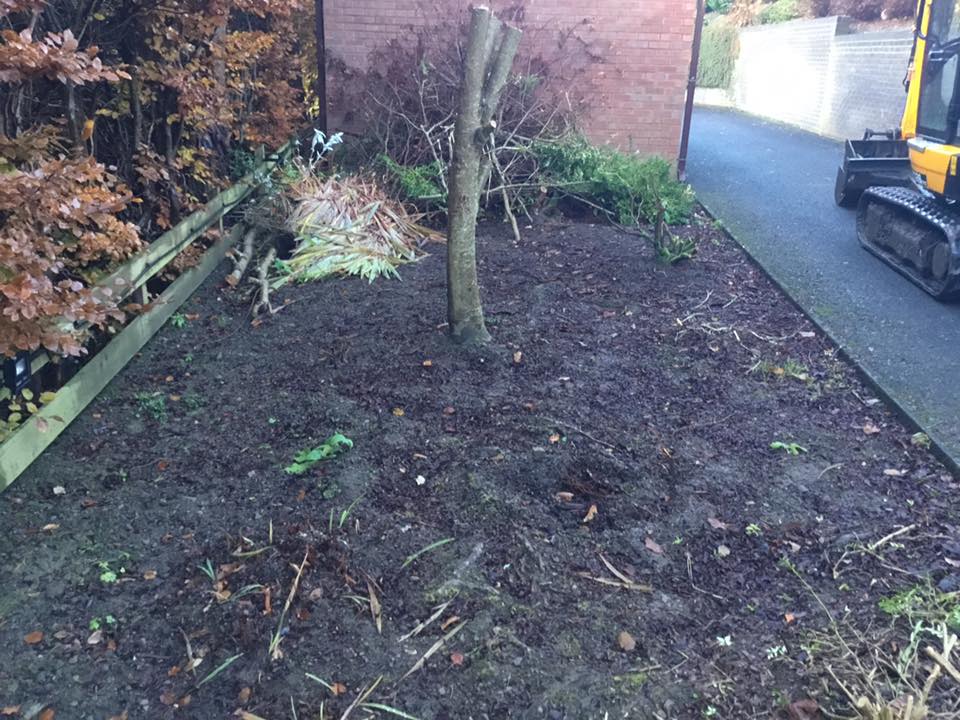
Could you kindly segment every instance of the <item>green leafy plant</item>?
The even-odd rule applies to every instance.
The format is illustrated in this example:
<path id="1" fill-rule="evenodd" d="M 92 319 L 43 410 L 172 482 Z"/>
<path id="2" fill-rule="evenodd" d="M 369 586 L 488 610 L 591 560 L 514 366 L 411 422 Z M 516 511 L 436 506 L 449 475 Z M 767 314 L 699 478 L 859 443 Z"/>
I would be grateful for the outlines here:
<path id="1" fill-rule="evenodd" d="M 0 443 L 18 429 L 29 416 L 37 413 L 42 406 L 52 401 L 57 395 L 53 392 L 43 392 L 38 396 L 29 388 L 24 388 L 17 396 L 13 396 L 9 388 L 4 387 L 0 389 L 0 401 L 7 401 L 7 417 L 0 420 Z"/>
<path id="2" fill-rule="evenodd" d="M 748 536 L 754 537 L 758 537 L 762 535 L 762 528 L 756 523 L 751 523 L 746 527 L 745 531 Z"/>
<path id="3" fill-rule="evenodd" d="M 108 628 L 114 628 L 118 624 L 116 619 L 113 615 L 109 614 L 103 617 L 95 617 L 91 619 L 88 626 L 91 631 L 96 631 L 101 629 L 105 626 Z"/>
<path id="4" fill-rule="evenodd" d="M 352 515 L 353 511 L 363 498 L 362 494 L 356 498 L 349 506 L 341 511 L 336 525 L 337 529 L 342 529 Z M 335 522 L 335 511 L 331 507 L 328 528 L 329 532 L 333 532 Z"/>
<path id="5" fill-rule="evenodd" d="M 770 448 L 774 450 L 781 450 L 792 456 L 798 456 L 799 454 L 808 452 L 808 449 L 796 443 L 787 443 L 780 441 L 775 441 L 770 443 Z"/>
<path id="6" fill-rule="evenodd" d="M 531 151 L 540 167 L 543 185 L 557 197 L 569 196 L 579 200 L 623 225 L 635 225 L 642 221 L 655 222 L 661 214 L 667 225 L 685 223 L 691 218 L 695 197 L 690 187 L 675 180 L 670 162 L 658 157 L 642 157 L 617 151 L 611 148 L 593 146 L 580 136 L 571 136 L 559 142 L 536 142 Z"/>
<path id="7" fill-rule="evenodd" d="M 803 13 L 803 7 L 795 0 L 773 0 L 775 1 L 765 6 L 756 14 L 756 22 L 759 24 L 770 24 L 784 22 L 802 17 Z"/>
<path id="8" fill-rule="evenodd" d="M 101 571 L 99 577 L 100 582 L 104 584 L 114 584 L 118 582 L 120 577 L 126 573 L 125 567 L 120 566 L 115 569 L 110 561 L 101 561 L 97 563 L 97 568 Z"/>
<path id="9" fill-rule="evenodd" d="M 354 444 L 352 440 L 340 433 L 335 433 L 318 446 L 302 451 L 296 455 L 292 464 L 285 468 L 285 472 L 292 475 L 302 475 L 309 471 L 317 463 L 334 458 L 352 448 Z"/>
<path id="10" fill-rule="evenodd" d="M 197 568 L 203 572 L 211 581 L 211 582 L 216 583 L 217 579 L 216 571 L 215 570 L 210 559 L 206 557 L 204 563 L 197 565 Z"/>
<path id="11" fill-rule="evenodd" d="M 407 166 L 402 165 L 388 155 L 380 155 L 380 163 L 386 168 L 388 176 L 395 184 L 401 196 L 420 207 L 429 206 L 445 206 L 447 195 L 443 186 L 442 169 L 439 163 L 435 161 L 427 165 Z"/>
<path id="12" fill-rule="evenodd" d="M 187 318 L 185 314 L 180 313 L 176 313 L 171 316 L 169 321 L 172 327 L 179 329 L 181 329 L 185 327 L 187 323 Z"/>
<path id="13" fill-rule="evenodd" d="M 134 395 L 139 405 L 140 411 L 145 412 L 158 422 L 163 423 L 167 422 L 167 415 L 166 396 L 159 392 L 150 393 L 146 392 L 141 392 Z"/>
<path id="14" fill-rule="evenodd" d="M 912 625 L 919 622 L 932 627 L 942 623 L 955 631 L 960 630 L 960 593 L 943 593 L 928 584 L 917 584 L 893 595 L 880 599 L 878 605 L 883 612 L 895 618 L 906 618 Z"/>

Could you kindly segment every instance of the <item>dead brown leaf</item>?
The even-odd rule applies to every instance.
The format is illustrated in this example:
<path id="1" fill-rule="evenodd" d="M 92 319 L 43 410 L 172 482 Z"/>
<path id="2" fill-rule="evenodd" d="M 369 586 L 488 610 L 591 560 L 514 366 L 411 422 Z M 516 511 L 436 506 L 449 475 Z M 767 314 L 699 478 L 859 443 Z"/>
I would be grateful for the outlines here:
<path id="1" fill-rule="evenodd" d="M 648 536 L 645 541 L 645 547 L 652 552 L 659 555 L 663 554 L 663 549 L 661 545 Z"/>
<path id="2" fill-rule="evenodd" d="M 37 716 L 37 720 L 54 720 L 56 713 L 54 708 L 47 707 Z"/>
<path id="3" fill-rule="evenodd" d="M 787 713 L 789 720 L 821 720 L 823 717 L 817 702 L 811 699 L 806 699 L 790 703 L 787 708 Z"/>
<path id="4" fill-rule="evenodd" d="M 589 508 L 587 512 L 582 521 L 584 524 L 592 522 L 596 517 L 598 513 L 598 509 L 596 504 L 592 504 Z"/>
<path id="5" fill-rule="evenodd" d="M 49 523 L 41 528 L 41 531 L 51 533 L 59 529 L 60 525 L 56 523 Z"/>
<path id="6" fill-rule="evenodd" d="M 152 569 L 143 572 L 143 579 L 149 581 L 155 580 L 158 574 L 156 570 Z"/>
<path id="7" fill-rule="evenodd" d="M 864 434 L 868 435 L 872 435 L 877 434 L 881 432 L 880 428 L 871 421 L 867 421 L 862 429 Z"/>
<path id="8" fill-rule="evenodd" d="M 456 615 L 452 615 L 442 622 L 440 628 L 442 631 L 446 631 L 450 626 L 454 624 L 460 620 L 460 616 Z"/>
<path id="9" fill-rule="evenodd" d="M 786 612 L 784 616 L 785 623 L 789 625 L 795 622 L 796 616 L 791 612 Z"/>
<path id="10" fill-rule="evenodd" d="M 91 634 L 87 639 L 87 645 L 94 645 L 99 644 L 102 640 L 103 636 L 103 632 L 100 628 Z"/>
<path id="11" fill-rule="evenodd" d="M 554 497 L 559 502 L 567 503 L 571 502 L 574 498 L 574 494 L 571 492 L 562 491 L 556 493 Z"/>
<path id="12" fill-rule="evenodd" d="M 44 635 L 43 631 L 38 630 L 29 633 L 24 636 L 24 642 L 29 645 L 34 645 L 38 644 L 43 641 Z"/>
<path id="13" fill-rule="evenodd" d="M 453 652 L 450 656 L 450 660 L 453 665 L 459 667 L 464 664 L 465 658 L 463 654 L 459 652 Z"/>
<path id="14" fill-rule="evenodd" d="M 160 696 L 159 700 L 162 704 L 166 706 L 170 706 L 177 702 L 177 694 L 171 689 L 166 689 Z"/>
<path id="15" fill-rule="evenodd" d="M 552 444 L 556 444 L 560 442 L 561 437 L 558 433 L 554 433 L 549 436 L 549 442 Z"/>
<path id="16" fill-rule="evenodd" d="M 260 716 L 247 712 L 241 709 L 239 709 L 233 714 L 241 720 L 266 720 Z"/>
<path id="17" fill-rule="evenodd" d="M 392 414 L 397 417 L 402 417 L 406 414 L 404 409 L 399 407 L 395 407 L 392 411 Z"/>
<path id="18" fill-rule="evenodd" d="M 108 717 L 108 720 L 128 720 L 128 713 L 125 709 L 121 714 Z"/>
<path id="19" fill-rule="evenodd" d="M 89 509 L 93 507 L 97 506 L 98 502 L 94 498 L 86 497 L 81 500 L 81 507 L 84 509 Z"/>
<path id="20" fill-rule="evenodd" d="M 443 415 L 449 416 L 454 415 L 456 411 L 454 407 L 450 406 L 445 406 L 442 411 Z"/>
<path id="21" fill-rule="evenodd" d="M 334 682 L 332 685 L 332 691 L 335 696 L 339 696 L 347 693 L 348 689 L 343 683 L 339 682 Z"/>
<path id="22" fill-rule="evenodd" d="M 17 705 L 15 706 L 6 706 L 0 709 L 0 715 L 5 716 L 13 716 L 19 714 L 21 706 Z"/>
<path id="23" fill-rule="evenodd" d="M 618 644 L 624 652 L 633 652 L 636 647 L 636 641 L 630 633 L 626 631 L 621 631 L 618 635 Z"/>
<path id="24" fill-rule="evenodd" d="M 729 529 L 729 526 L 725 523 L 716 518 L 712 517 L 708 517 L 707 521 L 710 526 L 715 529 L 725 531 Z"/>
<path id="25" fill-rule="evenodd" d="M 252 689 L 248 686 L 241 689 L 238 695 L 238 699 L 241 704 L 245 704 L 249 701 L 252 694 Z"/>

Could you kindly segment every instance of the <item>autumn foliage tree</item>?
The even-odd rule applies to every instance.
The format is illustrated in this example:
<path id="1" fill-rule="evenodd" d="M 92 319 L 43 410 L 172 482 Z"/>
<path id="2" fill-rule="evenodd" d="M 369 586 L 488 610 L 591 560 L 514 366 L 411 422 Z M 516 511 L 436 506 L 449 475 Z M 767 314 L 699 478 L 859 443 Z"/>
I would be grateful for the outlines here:
<path id="1" fill-rule="evenodd" d="M 256 145 L 279 146 L 304 120 L 301 31 L 312 27 L 312 4 L 294 0 L 97 0 L 81 3 L 65 0 L 0 0 L 0 120 L 0 353 L 8 356 L 42 347 L 59 354 L 80 355 L 87 331 L 123 317 L 108 293 L 94 291 L 93 284 L 150 238 L 180 220 L 230 181 L 231 168 Z"/>

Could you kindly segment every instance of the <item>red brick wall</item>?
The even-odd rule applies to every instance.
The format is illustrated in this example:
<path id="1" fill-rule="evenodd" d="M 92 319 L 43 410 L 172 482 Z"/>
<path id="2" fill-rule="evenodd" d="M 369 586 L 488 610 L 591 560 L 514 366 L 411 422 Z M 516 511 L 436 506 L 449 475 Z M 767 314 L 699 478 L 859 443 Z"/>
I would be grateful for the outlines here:
<path id="1" fill-rule="evenodd" d="M 524 6 L 524 25 L 536 29 L 535 37 L 543 38 L 545 34 L 577 26 L 579 34 L 604 57 L 604 64 L 593 66 L 587 81 L 592 107 L 590 116 L 584 119 L 583 128 L 595 142 L 610 142 L 625 150 L 654 153 L 675 161 L 678 152 L 697 0 L 524 0 L 493 0 L 487 5 L 497 8 Z M 411 26 L 429 26 L 437 23 L 436 12 L 425 9 L 418 0 L 326 0 L 326 30 L 329 55 L 354 67 L 365 68 L 370 51 L 392 39 L 407 36 Z M 434 0 L 465 17 L 470 0 Z M 337 108 L 331 108 L 332 117 L 336 117 Z"/>

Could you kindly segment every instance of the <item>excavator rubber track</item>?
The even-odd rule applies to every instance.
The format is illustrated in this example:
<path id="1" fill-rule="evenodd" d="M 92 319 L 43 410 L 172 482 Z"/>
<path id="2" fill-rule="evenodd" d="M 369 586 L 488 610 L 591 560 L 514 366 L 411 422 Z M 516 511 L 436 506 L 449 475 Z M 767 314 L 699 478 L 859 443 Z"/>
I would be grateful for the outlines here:
<path id="1" fill-rule="evenodd" d="M 960 210 L 955 210 L 910 188 L 900 187 L 871 187 L 864 191 L 859 201 L 857 213 L 857 235 L 862 246 L 939 300 L 948 300 L 960 297 Z"/>

